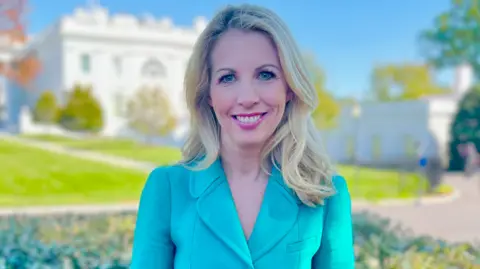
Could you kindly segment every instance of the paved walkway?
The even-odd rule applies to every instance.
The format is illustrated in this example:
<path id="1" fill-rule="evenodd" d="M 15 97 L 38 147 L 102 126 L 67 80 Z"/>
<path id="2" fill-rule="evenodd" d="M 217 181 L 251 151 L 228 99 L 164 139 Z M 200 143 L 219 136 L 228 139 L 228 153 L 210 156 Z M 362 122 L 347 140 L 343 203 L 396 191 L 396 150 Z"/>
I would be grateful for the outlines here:
<path id="1" fill-rule="evenodd" d="M 459 174 L 449 174 L 446 178 L 446 182 L 460 191 L 460 197 L 448 203 L 429 204 L 419 205 L 413 202 L 401 205 L 383 206 L 370 205 L 362 203 L 353 203 L 353 212 L 369 211 L 391 219 L 407 228 L 411 229 L 416 234 L 430 235 L 452 241 L 480 241 L 480 183 L 472 180 L 466 180 Z M 51 143 L 39 142 L 11 136 L 0 133 L 0 139 L 5 139 L 40 148 L 50 151 L 65 154 L 118 166 L 122 166 L 151 172 L 155 165 L 113 156 L 108 156 L 104 154 L 87 151 L 69 149 Z M 23 214 L 34 214 L 77 213 L 93 213 L 136 210 L 136 204 L 127 204 L 125 205 L 100 205 L 78 206 L 37 207 L 19 208 L 0 208 L 0 215 Z"/>
<path id="2" fill-rule="evenodd" d="M 45 142 L 37 141 L 30 139 L 21 138 L 3 133 L 0 132 L 0 139 L 4 139 L 10 141 L 19 143 L 52 152 L 69 155 L 80 158 L 110 164 L 114 166 L 118 166 L 147 171 L 150 171 L 155 168 L 154 164 L 147 163 L 110 155 L 108 155 L 92 151 L 68 148 L 51 142 Z"/>
<path id="3" fill-rule="evenodd" d="M 406 228 L 410 228 L 416 235 L 429 235 L 451 241 L 461 241 L 480 242 L 480 182 L 478 180 L 470 180 L 466 179 L 460 174 L 448 174 L 446 178 L 446 183 L 450 184 L 460 191 L 460 197 L 450 203 L 438 204 L 418 205 L 412 204 L 400 206 L 362 206 L 354 207 L 354 212 L 358 212 L 365 210 L 392 219 L 393 222 L 402 224 Z"/>
<path id="4" fill-rule="evenodd" d="M 55 206 L 32 206 L 22 207 L 0 208 L 0 217 L 6 217 L 16 215 L 43 216 L 48 215 L 78 214 L 92 214 L 109 213 L 136 212 L 138 207 L 138 203 L 131 203 L 129 204 L 116 204 L 108 205 L 102 204 L 96 205 L 92 204 L 88 205 L 77 205 Z"/>

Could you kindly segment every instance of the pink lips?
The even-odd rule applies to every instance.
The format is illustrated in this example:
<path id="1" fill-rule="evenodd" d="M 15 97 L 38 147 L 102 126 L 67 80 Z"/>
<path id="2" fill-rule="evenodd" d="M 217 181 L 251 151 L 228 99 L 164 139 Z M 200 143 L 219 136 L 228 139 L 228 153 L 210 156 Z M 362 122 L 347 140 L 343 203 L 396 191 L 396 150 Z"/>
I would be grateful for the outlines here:
<path id="1" fill-rule="evenodd" d="M 267 113 L 250 113 L 246 114 L 237 114 L 234 116 L 232 116 L 232 118 L 242 130 L 252 130 L 256 128 L 263 120 Z"/>

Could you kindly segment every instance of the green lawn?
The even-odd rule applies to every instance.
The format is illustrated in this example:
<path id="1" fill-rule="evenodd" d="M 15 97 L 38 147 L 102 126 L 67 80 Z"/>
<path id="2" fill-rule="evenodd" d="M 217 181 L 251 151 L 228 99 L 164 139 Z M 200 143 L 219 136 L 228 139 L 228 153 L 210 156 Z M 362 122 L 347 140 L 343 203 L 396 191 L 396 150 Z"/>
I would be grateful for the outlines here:
<path id="1" fill-rule="evenodd" d="M 375 201 L 376 200 L 388 198 L 411 198 L 416 197 L 421 190 L 425 190 L 427 186 L 426 181 L 419 174 L 411 173 L 402 173 L 392 170 L 382 170 L 367 168 L 360 168 L 357 174 L 356 167 L 346 166 L 338 166 L 339 173 L 346 179 L 351 194 L 353 198 L 356 198 Z M 451 193 L 453 190 L 451 186 L 445 185 L 441 185 L 433 195 L 437 194 L 441 195 Z"/>
<path id="2" fill-rule="evenodd" d="M 43 150 L 28 147 L 12 142 L 0 141 L 0 206 L 14 206 L 61 204 L 109 203 L 133 201 L 137 200 L 147 175 L 143 172 L 119 168 L 96 162 L 88 161 L 63 155 L 47 152 Z"/>
<path id="3" fill-rule="evenodd" d="M 425 182 L 418 174 L 406 173 L 402 175 L 398 171 L 362 168 L 357 172 L 355 168 L 350 166 L 339 166 L 339 173 L 346 178 L 351 194 L 353 199 L 358 199 L 377 200 L 387 198 L 408 198 L 415 197 L 421 188 L 425 188 Z M 55 143 L 76 149 L 89 150 L 130 158 L 142 161 L 147 161 L 160 165 L 176 162 L 180 157 L 180 153 L 178 149 L 164 147 L 143 145 L 129 140 L 117 139 L 95 138 L 79 140 L 54 136 L 42 135 L 44 136 L 27 136 L 26 138 Z M 129 185 L 135 190 L 133 194 L 124 193 L 125 197 L 123 200 L 135 199 L 141 184 L 144 180 L 143 175 L 137 173 L 136 179 L 132 180 L 131 184 L 140 184 L 138 185 Z M 100 169 L 110 169 L 116 171 L 109 174 L 127 173 L 129 171 L 117 169 L 90 163 L 89 167 Z M 59 158 L 56 154 L 55 156 L 59 161 L 47 161 L 51 165 L 44 169 L 52 169 L 51 166 L 59 168 L 59 164 L 65 161 L 63 157 Z M 61 170 L 69 171 L 75 179 L 83 176 L 78 175 L 83 169 L 72 170 L 69 168 Z M 444 193 L 453 191 L 449 186 L 441 186 L 437 192 Z M 90 182 L 101 182 L 110 180 L 109 176 L 107 179 L 97 178 Z M 97 177 L 101 177 L 101 172 L 98 172 Z M 52 179 L 53 183 L 59 179 Z M 68 167 L 65 164 L 60 167 Z"/>
<path id="4" fill-rule="evenodd" d="M 131 140 L 125 139 L 96 138 L 86 139 L 75 139 L 64 137 L 48 135 L 26 135 L 21 137 L 47 142 L 51 142 L 75 149 L 88 150 L 93 150 L 97 152 L 119 156 L 147 162 L 151 162 L 159 165 L 168 164 L 180 159 L 181 155 L 179 150 L 177 148 L 165 147 L 158 147 L 137 143 Z"/>

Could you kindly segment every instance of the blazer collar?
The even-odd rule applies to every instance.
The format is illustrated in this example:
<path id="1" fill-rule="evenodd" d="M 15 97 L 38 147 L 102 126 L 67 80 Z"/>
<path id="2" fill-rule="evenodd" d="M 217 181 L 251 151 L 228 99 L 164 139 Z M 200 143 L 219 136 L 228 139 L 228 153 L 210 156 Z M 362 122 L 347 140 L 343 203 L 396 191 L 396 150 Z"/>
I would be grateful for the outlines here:
<path id="1" fill-rule="evenodd" d="M 196 170 L 191 173 L 190 182 L 190 189 L 191 195 L 195 198 L 199 197 L 211 186 L 217 181 L 223 177 L 224 173 L 223 168 L 221 162 L 218 157 L 210 166 L 201 170 Z"/>
<path id="2" fill-rule="evenodd" d="M 197 171 L 191 173 L 190 188 L 191 195 L 197 199 L 196 206 L 199 217 L 215 236 L 236 254 L 238 258 L 244 262 L 246 268 L 254 268 L 253 264 L 265 255 L 287 235 L 295 225 L 301 202 L 294 193 L 284 182 L 279 169 L 273 167 L 266 188 L 262 205 L 249 241 L 245 240 L 233 199 L 221 162 L 218 158 L 214 163 L 205 169 Z"/>
<path id="3" fill-rule="evenodd" d="M 190 179 L 190 189 L 191 195 L 195 198 L 200 197 L 210 186 L 216 185 L 217 181 L 225 177 L 225 175 L 222 164 L 220 158 L 217 158 L 210 166 L 204 169 L 193 172 Z M 273 179 L 279 185 L 289 194 L 290 194 L 290 198 L 298 204 L 302 203 L 296 194 L 292 189 L 288 187 L 284 180 L 279 165 L 275 166 L 272 166 L 270 173 L 270 180 Z"/>

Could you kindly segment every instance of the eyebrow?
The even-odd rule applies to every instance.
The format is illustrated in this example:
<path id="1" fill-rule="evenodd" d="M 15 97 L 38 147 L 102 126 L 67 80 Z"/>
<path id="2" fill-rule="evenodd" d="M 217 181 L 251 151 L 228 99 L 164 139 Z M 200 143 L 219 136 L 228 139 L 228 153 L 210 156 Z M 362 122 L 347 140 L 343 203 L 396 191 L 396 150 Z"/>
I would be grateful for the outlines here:
<path id="1" fill-rule="evenodd" d="M 273 64 L 264 64 L 254 69 L 257 71 L 266 67 L 271 67 L 277 69 L 279 72 L 280 70 L 280 69 L 277 65 Z M 231 68 L 220 68 L 216 70 L 215 73 L 220 73 L 218 72 L 226 71 L 230 72 L 235 73 L 235 70 Z"/>

